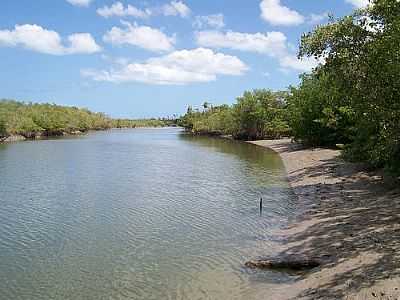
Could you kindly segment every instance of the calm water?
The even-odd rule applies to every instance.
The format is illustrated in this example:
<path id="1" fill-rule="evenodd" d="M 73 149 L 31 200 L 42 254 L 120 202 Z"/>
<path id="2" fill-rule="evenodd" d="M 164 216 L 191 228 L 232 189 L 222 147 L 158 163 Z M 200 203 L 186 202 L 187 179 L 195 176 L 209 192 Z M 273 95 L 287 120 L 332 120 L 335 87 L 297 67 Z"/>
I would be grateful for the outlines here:
<path id="1" fill-rule="evenodd" d="M 290 280 L 277 273 L 245 270 L 242 265 L 246 260 L 273 253 L 276 248 L 272 232 L 287 223 L 297 209 L 284 177 L 283 163 L 276 154 L 252 145 L 224 140 L 182 135 L 179 129 L 141 129 L 100 132 L 77 138 L 14 143 L 0 146 L 0 299 L 253 299 L 261 294 L 268 295 L 269 284 Z M 264 197 L 264 211 L 260 217 L 258 206 L 259 196 Z"/>

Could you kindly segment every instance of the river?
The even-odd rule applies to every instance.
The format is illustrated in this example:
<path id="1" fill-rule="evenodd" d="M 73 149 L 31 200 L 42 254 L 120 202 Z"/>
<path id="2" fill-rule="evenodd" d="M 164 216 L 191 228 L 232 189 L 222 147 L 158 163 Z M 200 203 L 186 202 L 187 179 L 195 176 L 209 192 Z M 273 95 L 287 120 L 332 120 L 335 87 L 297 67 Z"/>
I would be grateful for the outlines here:
<path id="1" fill-rule="evenodd" d="M 285 170 L 279 156 L 271 151 L 246 143 L 203 137 L 193 137 L 176 128 L 168 129 L 149 129 L 115 130 L 91 133 L 86 136 L 14 143 L 0 145 L 0 299 L 216 299 L 256 299 L 274 283 L 285 282 L 291 279 L 279 273 L 248 270 L 242 266 L 247 260 L 275 253 L 277 242 L 273 232 L 284 226 L 296 215 L 297 205 L 285 179 Z M 259 197 L 263 197 L 263 214 L 259 210 Z"/>

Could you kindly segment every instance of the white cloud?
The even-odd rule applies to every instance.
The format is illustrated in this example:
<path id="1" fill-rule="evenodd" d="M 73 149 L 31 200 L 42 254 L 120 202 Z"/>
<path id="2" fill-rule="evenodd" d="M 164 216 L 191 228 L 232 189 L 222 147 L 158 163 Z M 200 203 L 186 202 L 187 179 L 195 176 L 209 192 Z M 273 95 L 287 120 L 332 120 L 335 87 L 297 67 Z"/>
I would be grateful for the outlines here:
<path id="1" fill-rule="evenodd" d="M 213 28 L 220 29 L 224 27 L 225 27 L 224 19 L 224 15 L 222 14 L 213 14 L 215 15 L 197 16 L 195 19 L 194 24 L 193 22 L 194 27 L 199 28 L 197 29 L 209 28 Z"/>
<path id="2" fill-rule="evenodd" d="M 96 70 L 83 70 L 82 75 L 97 81 L 105 81 L 117 83 L 124 82 L 141 82 L 149 84 L 174 85 L 180 85 L 199 82 L 207 82 L 216 80 L 219 75 L 224 75 L 239 76 L 249 69 L 241 60 L 236 57 L 215 52 L 209 49 L 201 48 L 177 51 L 164 56 L 149 59 L 143 63 L 131 63 L 116 69 L 98 71 Z"/>
<path id="3" fill-rule="evenodd" d="M 300 59 L 298 58 L 294 55 L 287 54 L 287 55 L 281 57 L 279 61 L 280 63 L 281 68 L 286 70 L 290 69 L 302 72 L 307 72 L 311 70 L 317 66 L 319 62 L 315 59 L 311 57 L 308 57 Z"/>
<path id="4" fill-rule="evenodd" d="M 75 33 L 77 34 L 73 34 L 68 37 L 68 41 L 70 42 L 70 46 L 66 48 L 65 49 L 66 54 L 82 53 L 86 53 L 88 54 L 101 51 L 101 47 L 98 45 L 96 43 L 92 36 L 88 33 Z"/>
<path id="5" fill-rule="evenodd" d="M 124 17 L 147 18 L 153 16 L 163 15 L 166 16 L 179 16 L 184 18 L 188 17 L 191 13 L 190 9 L 184 2 L 180 1 L 172 1 L 169 3 L 159 6 L 142 9 L 136 7 L 128 4 L 126 7 L 119 1 L 109 6 L 105 6 L 101 8 L 97 9 L 97 13 L 101 16 L 107 18 L 115 16 L 118 17 Z"/>
<path id="6" fill-rule="evenodd" d="M 190 9 L 186 4 L 181 1 L 172 1 L 168 4 L 165 4 L 162 8 L 162 13 L 166 16 L 176 16 L 187 17 L 191 14 L 191 10 Z"/>
<path id="7" fill-rule="evenodd" d="M 312 13 L 309 17 L 308 19 L 308 23 L 313 24 L 319 24 L 325 20 L 327 20 L 329 18 L 329 14 L 328 13 L 316 14 Z"/>
<path id="8" fill-rule="evenodd" d="M 93 0 L 65 0 L 69 3 L 76 6 L 88 7 L 92 1 Z"/>
<path id="9" fill-rule="evenodd" d="M 281 32 L 255 33 L 254 34 L 248 33 L 231 32 L 231 31 L 225 33 L 218 31 L 201 31 L 196 33 L 196 39 L 199 46 L 214 48 L 226 48 L 234 50 L 264 54 L 277 59 L 281 67 L 281 68 L 299 71 L 309 71 L 319 63 L 313 58 L 300 60 L 296 56 L 287 40 L 286 36 Z"/>
<path id="10" fill-rule="evenodd" d="M 357 8 L 361 8 L 365 7 L 369 5 L 369 0 L 346 0 L 346 2 L 351 4 Z"/>
<path id="11" fill-rule="evenodd" d="M 198 45 L 206 47 L 217 48 L 228 48 L 236 50 L 261 53 L 275 56 L 286 50 L 286 43 L 287 39 L 285 35 L 280 32 L 256 33 L 252 34 L 235 32 L 229 31 L 225 33 L 217 31 L 201 31 L 196 33 L 196 38 Z"/>
<path id="12" fill-rule="evenodd" d="M 109 63 L 114 64 L 119 66 L 128 64 L 131 61 L 128 58 L 124 57 L 113 57 L 103 54 L 102 53 L 101 57 L 103 60 Z"/>
<path id="13" fill-rule="evenodd" d="M 137 24 L 133 24 L 133 25 L 128 22 L 121 22 L 127 27 L 123 29 L 118 27 L 114 27 L 103 36 L 103 41 L 116 45 L 128 44 L 140 47 L 151 51 L 160 52 L 165 51 L 169 51 L 173 50 L 175 42 L 175 37 L 170 37 L 165 34 L 161 31 L 157 29 L 151 27 L 145 26 L 138 26 Z"/>
<path id="14" fill-rule="evenodd" d="M 92 36 L 88 33 L 79 33 L 73 34 L 67 37 L 69 44 L 68 46 L 63 45 L 60 35 L 54 31 L 45 29 L 37 25 L 24 24 L 26 25 L 16 25 L 14 30 L 0 30 L 0 46 L 15 47 L 20 46 L 37 52 L 55 55 L 80 54 L 88 54 L 101 51 L 101 47 L 97 45 Z"/>
<path id="15" fill-rule="evenodd" d="M 261 12 L 261 16 L 264 20 L 273 25 L 281 25 L 285 26 L 298 25 L 304 23 L 305 19 L 300 13 L 287 7 L 282 5 L 280 0 L 263 0 L 260 4 Z"/>
<path id="16" fill-rule="evenodd" d="M 101 16 L 107 18 L 114 16 L 123 17 L 130 16 L 138 18 L 146 18 L 150 16 L 150 11 L 142 10 L 130 5 L 128 5 L 125 8 L 121 2 L 117 2 L 110 6 L 105 6 L 101 8 L 97 9 L 97 13 Z"/>

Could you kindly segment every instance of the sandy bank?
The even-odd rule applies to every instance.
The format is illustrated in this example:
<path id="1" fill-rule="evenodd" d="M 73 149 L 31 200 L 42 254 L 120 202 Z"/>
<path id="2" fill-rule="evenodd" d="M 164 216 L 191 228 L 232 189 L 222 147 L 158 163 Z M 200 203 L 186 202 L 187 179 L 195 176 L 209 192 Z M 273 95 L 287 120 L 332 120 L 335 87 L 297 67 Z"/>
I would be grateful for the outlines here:
<path id="1" fill-rule="evenodd" d="M 340 151 L 325 149 L 305 149 L 287 140 L 277 140 L 275 141 L 257 141 L 252 143 L 272 149 L 280 154 L 285 165 L 289 181 L 299 200 L 299 204 L 307 206 L 308 213 L 281 234 L 285 236 L 280 255 L 292 254 L 328 258 L 323 266 L 299 278 L 292 284 L 271 286 L 271 290 L 260 296 L 261 299 L 400 299 L 400 193 L 398 188 L 384 184 L 382 176 L 363 171 L 363 167 L 341 161 L 339 157 Z"/>

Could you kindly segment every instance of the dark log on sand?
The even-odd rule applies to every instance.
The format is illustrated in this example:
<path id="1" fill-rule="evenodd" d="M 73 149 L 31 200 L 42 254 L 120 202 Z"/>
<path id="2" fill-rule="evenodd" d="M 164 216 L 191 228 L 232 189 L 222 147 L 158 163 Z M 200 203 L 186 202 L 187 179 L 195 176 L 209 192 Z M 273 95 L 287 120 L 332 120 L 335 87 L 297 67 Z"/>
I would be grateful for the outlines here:
<path id="1" fill-rule="evenodd" d="M 293 258 L 282 259 L 277 258 L 277 259 L 256 260 L 250 261 L 245 263 L 245 266 L 254 269 L 265 269 L 285 271 L 307 271 L 317 267 L 321 265 L 321 261 L 314 259 L 307 259 L 299 258 L 301 259 Z"/>

